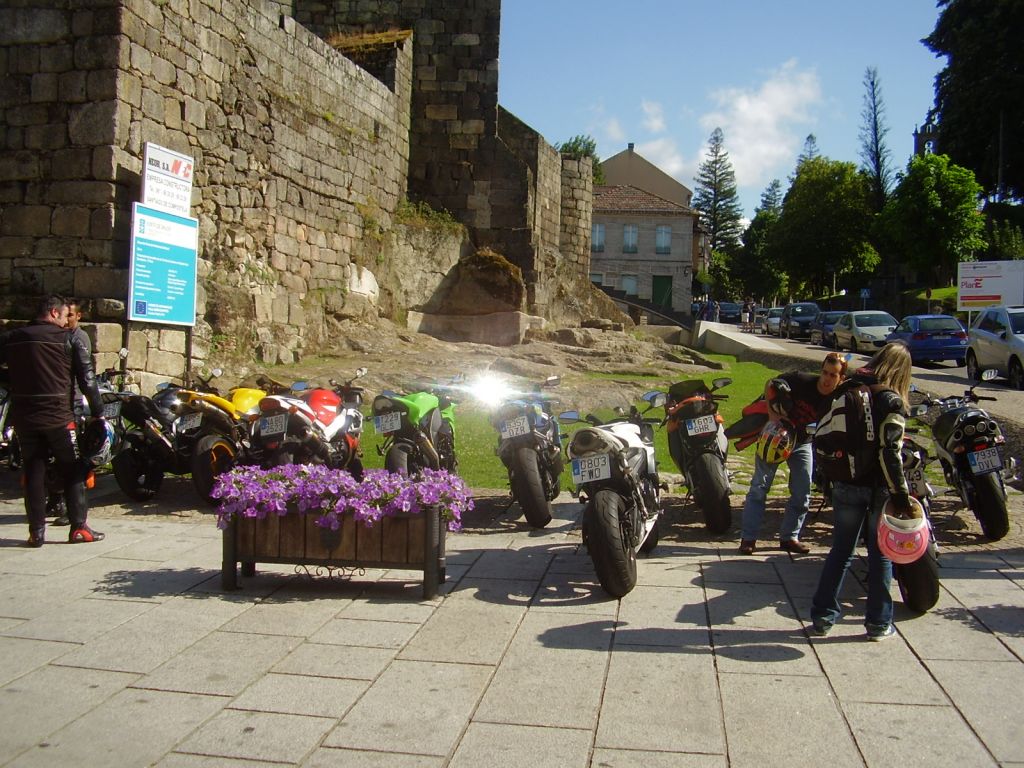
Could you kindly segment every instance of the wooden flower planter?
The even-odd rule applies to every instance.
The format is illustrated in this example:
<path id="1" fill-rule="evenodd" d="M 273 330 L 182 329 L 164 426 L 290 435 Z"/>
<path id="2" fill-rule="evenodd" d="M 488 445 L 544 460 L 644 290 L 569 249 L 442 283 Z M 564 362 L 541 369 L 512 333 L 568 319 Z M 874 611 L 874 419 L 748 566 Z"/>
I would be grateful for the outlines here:
<path id="1" fill-rule="evenodd" d="M 254 576 L 256 563 L 292 564 L 312 567 L 423 570 L 423 598 L 434 598 L 445 577 L 445 525 L 436 509 L 423 514 L 382 518 L 375 526 L 368 528 L 350 516 L 344 517 L 340 529 L 335 531 L 315 525 L 316 514 L 271 515 L 262 519 L 233 517 L 223 534 L 222 588 L 239 589 L 238 566 L 241 562 L 243 576 Z"/>

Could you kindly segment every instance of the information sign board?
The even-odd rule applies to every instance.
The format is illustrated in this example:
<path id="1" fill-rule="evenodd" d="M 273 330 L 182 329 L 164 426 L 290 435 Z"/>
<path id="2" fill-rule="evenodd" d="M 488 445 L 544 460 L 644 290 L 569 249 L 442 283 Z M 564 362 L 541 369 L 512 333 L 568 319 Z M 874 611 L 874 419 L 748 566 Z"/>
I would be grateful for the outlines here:
<path id="1" fill-rule="evenodd" d="M 195 325 L 198 237 L 198 220 L 176 215 L 135 203 L 133 207 L 128 320 L 191 326 Z"/>
<path id="2" fill-rule="evenodd" d="M 958 276 L 957 305 L 959 310 L 974 310 L 990 306 L 1005 304 L 1011 305 L 1024 304 L 1024 261 L 962 262 L 958 264 Z"/>
<path id="3" fill-rule="evenodd" d="M 142 196 L 142 203 L 148 207 L 161 209 L 187 218 L 190 213 L 191 190 L 194 167 L 193 158 L 147 142 L 144 149 L 144 162 Z"/>

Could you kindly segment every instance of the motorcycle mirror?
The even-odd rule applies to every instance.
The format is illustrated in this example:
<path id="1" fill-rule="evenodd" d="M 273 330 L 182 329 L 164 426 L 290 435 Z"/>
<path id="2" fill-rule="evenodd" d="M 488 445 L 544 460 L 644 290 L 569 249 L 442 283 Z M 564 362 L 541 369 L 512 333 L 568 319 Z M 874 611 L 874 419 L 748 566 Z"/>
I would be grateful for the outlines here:
<path id="1" fill-rule="evenodd" d="M 309 386 L 307 382 L 303 381 L 298 381 L 292 384 L 291 389 L 295 391 L 302 391 L 307 390 Z"/>
<path id="2" fill-rule="evenodd" d="M 910 415 L 913 417 L 918 417 L 922 416 L 926 414 L 928 410 L 928 405 L 921 405 L 913 406 L 910 410 Z"/>
<path id="3" fill-rule="evenodd" d="M 580 415 L 579 411 L 575 410 L 568 410 L 570 411 L 565 411 L 558 414 L 558 419 L 561 421 L 571 422 L 574 421 L 580 421 Z"/>
<path id="4" fill-rule="evenodd" d="M 361 378 L 367 374 L 367 367 L 359 367 L 355 372 L 355 379 Z"/>
<path id="5" fill-rule="evenodd" d="M 123 347 L 118 351 L 118 356 L 122 361 L 128 358 L 129 352 L 127 348 Z"/>
<path id="6" fill-rule="evenodd" d="M 994 369 L 987 369 L 981 372 L 981 379 L 984 381 L 990 381 L 998 377 L 997 371 Z"/>
<path id="7" fill-rule="evenodd" d="M 732 379 L 727 377 L 723 377 L 721 378 L 717 378 L 712 381 L 713 388 L 717 390 L 726 386 L 732 383 Z"/>
<path id="8" fill-rule="evenodd" d="M 647 402 L 650 408 L 654 408 L 664 406 L 667 401 L 667 396 L 665 393 L 658 391 L 651 391 L 644 394 L 641 398 L 646 402 Z"/>
<path id="9" fill-rule="evenodd" d="M 548 387 L 552 387 L 557 386 L 560 382 L 560 376 L 554 375 L 546 378 L 541 386 Z"/>
<path id="10" fill-rule="evenodd" d="M 613 410 L 616 414 L 621 416 L 625 415 L 626 411 L 625 410 L 622 406 L 615 406 Z"/>
<path id="11" fill-rule="evenodd" d="M 919 391 L 919 390 L 915 383 L 911 383 L 909 390 L 910 392 L 915 393 Z"/>
<path id="12" fill-rule="evenodd" d="M 223 374 L 223 370 L 220 368 L 215 368 L 211 370 L 210 378 L 218 378 Z"/>

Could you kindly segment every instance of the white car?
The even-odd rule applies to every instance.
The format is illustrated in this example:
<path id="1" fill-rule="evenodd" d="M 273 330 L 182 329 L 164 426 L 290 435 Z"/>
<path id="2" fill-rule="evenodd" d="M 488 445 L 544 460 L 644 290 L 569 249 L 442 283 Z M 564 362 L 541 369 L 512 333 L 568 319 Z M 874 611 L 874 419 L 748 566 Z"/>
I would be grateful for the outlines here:
<path id="1" fill-rule="evenodd" d="M 1011 387 L 1024 390 L 1024 306 L 996 306 L 986 308 L 980 312 L 968 332 L 968 346 L 966 361 L 968 377 L 973 381 L 981 381 L 981 371 L 994 368 L 999 375 L 1008 377 Z"/>
<path id="2" fill-rule="evenodd" d="M 837 321 L 833 329 L 834 342 L 837 349 L 849 348 L 852 352 L 862 352 L 873 354 L 876 349 L 883 347 L 886 343 L 886 338 L 898 325 L 896 319 L 886 312 L 875 310 L 850 311 Z"/>
<path id="3" fill-rule="evenodd" d="M 781 317 L 784 307 L 774 307 L 767 310 L 767 314 L 763 318 L 761 322 L 761 327 L 762 333 L 766 335 L 779 336 L 780 322 Z"/>

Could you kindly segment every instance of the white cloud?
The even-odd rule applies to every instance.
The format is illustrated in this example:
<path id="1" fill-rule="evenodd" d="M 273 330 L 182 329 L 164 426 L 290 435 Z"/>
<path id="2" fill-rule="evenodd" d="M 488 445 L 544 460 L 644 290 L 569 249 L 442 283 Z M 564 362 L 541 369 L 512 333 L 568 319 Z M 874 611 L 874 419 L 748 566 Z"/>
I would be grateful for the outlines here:
<path id="1" fill-rule="evenodd" d="M 642 100 L 641 105 L 645 117 L 643 123 L 645 128 L 652 133 L 661 133 L 665 131 L 666 127 L 662 105 L 657 102 Z"/>
<path id="2" fill-rule="evenodd" d="M 624 140 L 626 135 L 619 121 L 616 117 L 609 117 L 604 124 L 604 133 L 612 143 L 620 143 Z"/>
<path id="3" fill-rule="evenodd" d="M 663 137 L 647 142 L 638 144 L 635 149 L 640 155 L 666 173 L 672 176 L 688 187 L 692 189 L 692 178 L 695 174 L 697 166 L 696 161 L 688 160 L 678 148 L 674 140 L 667 137 Z"/>
<path id="4" fill-rule="evenodd" d="M 737 177 L 737 184 L 742 187 L 762 186 L 774 177 L 780 177 L 789 172 L 815 120 L 815 108 L 823 102 L 820 82 L 814 69 L 800 70 L 795 60 L 788 60 L 757 88 L 721 88 L 710 95 L 718 108 L 701 117 L 700 121 L 709 136 L 714 127 L 720 127 L 724 133 L 725 145 Z M 706 142 L 700 154 L 706 153 Z"/>

